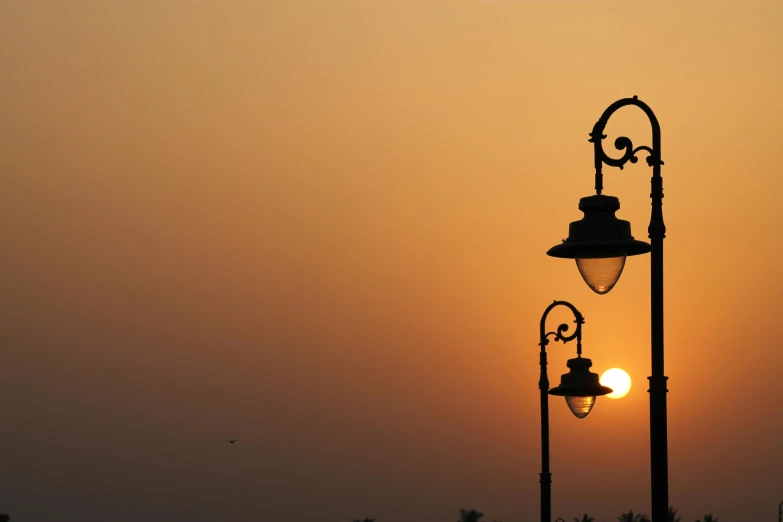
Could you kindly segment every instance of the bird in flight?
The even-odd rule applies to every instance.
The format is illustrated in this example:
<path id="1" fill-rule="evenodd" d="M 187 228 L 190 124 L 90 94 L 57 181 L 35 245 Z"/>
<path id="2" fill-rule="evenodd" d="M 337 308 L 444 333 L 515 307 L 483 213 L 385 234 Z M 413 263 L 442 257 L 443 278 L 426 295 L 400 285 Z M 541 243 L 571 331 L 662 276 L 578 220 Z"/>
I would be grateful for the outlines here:
<path id="1" fill-rule="evenodd" d="M 239 439 L 228 440 L 227 438 L 225 441 L 231 444 L 234 444 Z"/>

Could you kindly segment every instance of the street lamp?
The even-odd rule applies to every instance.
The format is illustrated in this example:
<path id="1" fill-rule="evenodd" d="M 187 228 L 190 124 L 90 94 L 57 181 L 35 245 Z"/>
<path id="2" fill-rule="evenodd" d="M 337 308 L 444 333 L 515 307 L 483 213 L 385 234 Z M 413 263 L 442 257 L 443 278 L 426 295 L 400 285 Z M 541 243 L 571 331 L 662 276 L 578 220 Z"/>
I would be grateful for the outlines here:
<path id="1" fill-rule="evenodd" d="M 651 253 L 651 346 L 652 374 L 650 378 L 650 412 L 652 522 L 666 522 L 668 515 L 668 483 L 666 377 L 664 373 L 663 316 L 663 240 L 666 232 L 662 211 L 663 190 L 661 172 L 661 138 L 659 122 L 650 107 L 635 97 L 617 100 L 605 110 L 593 128 L 589 141 L 594 144 L 595 182 L 596 194 L 580 199 L 579 209 L 584 212 L 584 218 L 569 225 L 569 237 L 546 253 L 553 257 L 574 259 L 583 278 L 590 288 L 598 294 L 607 294 L 620 278 L 627 256 Z M 615 213 L 620 207 L 618 198 L 602 194 L 603 184 L 602 164 L 622 169 L 627 162 L 636 163 L 638 151 L 647 151 L 646 163 L 652 168 L 651 188 L 652 210 L 648 231 L 651 244 L 636 240 L 631 236 L 630 223 L 616 218 Z M 652 147 L 640 146 L 635 148 L 628 137 L 618 137 L 614 143 L 616 149 L 623 152 L 621 158 L 612 158 L 603 151 L 602 140 L 607 137 L 603 132 L 610 117 L 619 109 L 629 105 L 639 107 L 648 117 L 652 130 Z"/>
<path id="2" fill-rule="evenodd" d="M 551 474 L 549 468 L 549 428 L 548 395 L 564 396 L 568 407 L 577 418 L 582 419 L 588 415 L 595 403 L 597 397 L 611 393 L 613 389 L 600 385 L 599 376 L 589 370 L 592 363 L 589 359 L 581 357 L 581 329 L 584 319 L 580 312 L 571 304 L 565 301 L 555 301 L 545 309 L 540 322 L 540 365 L 541 369 L 539 382 L 541 410 L 542 460 L 542 470 L 540 475 L 541 491 L 541 522 L 551 522 Z M 576 339 L 577 358 L 568 360 L 567 365 L 570 371 L 561 376 L 561 384 L 550 390 L 547 372 L 547 362 L 546 347 L 549 343 L 548 336 L 553 336 L 553 340 L 565 343 Z M 557 306 L 565 306 L 574 313 L 576 328 L 572 334 L 566 335 L 569 328 L 569 324 L 560 324 L 555 332 L 546 332 L 546 320 L 549 312 Z"/>

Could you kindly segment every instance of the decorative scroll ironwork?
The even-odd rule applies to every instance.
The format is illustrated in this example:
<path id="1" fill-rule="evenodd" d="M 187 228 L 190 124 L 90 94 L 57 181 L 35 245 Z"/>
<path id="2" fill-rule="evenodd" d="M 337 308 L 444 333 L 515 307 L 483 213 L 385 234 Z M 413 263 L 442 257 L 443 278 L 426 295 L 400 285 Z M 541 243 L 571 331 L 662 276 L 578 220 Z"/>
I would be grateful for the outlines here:
<path id="1" fill-rule="evenodd" d="M 615 148 L 620 151 L 624 150 L 623 156 L 619 158 L 613 158 L 607 155 L 603 149 L 601 141 L 607 137 L 607 135 L 601 134 L 599 138 L 598 154 L 600 155 L 601 162 L 613 167 L 617 167 L 622 171 L 627 161 L 634 164 L 638 162 L 637 154 L 641 151 L 645 151 L 649 153 L 646 159 L 648 166 L 653 166 L 655 162 L 655 155 L 653 149 L 644 145 L 634 148 L 630 138 L 623 136 L 617 138 L 614 143 Z M 595 136 L 591 133 L 589 142 L 595 143 Z M 659 164 L 663 165 L 662 160 Z"/>
<path id="2" fill-rule="evenodd" d="M 649 106 L 639 100 L 636 95 L 632 97 L 619 100 L 611 105 L 606 109 L 593 128 L 588 141 L 594 144 L 594 158 L 596 171 L 595 192 L 600 195 L 603 189 L 602 180 L 602 165 L 605 164 L 612 167 L 617 167 L 622 170 L 627 162 L 638 163 L 637 154 L 642 151 L 649 153 L 646 159 L 648 166 L 653 167 L 653 177 L 660 177 L 660 166 L 664 164 L 661 159 L 660 142 L 660 126 L 656 117 Z M 624 135 L 614 140 L 614 147 L 619 151 L 623 152 L 621 157 L 615 158 L 608 155 L 603 149 L 603 141 L 607 136 L 604 131 L 610 117 L 619 109 L 628 105 L 635 105 L 645 112 L 651 124 L 652 130 L 652 147 L 644 145 L 634 148 L 632 140 Z"/>
<path id="3" fill-rule="evenodd" d="M 540 345 L 543 352 L 549 343 L 549 337 L 553 335 L 553 340 L 563 342 L 564 344 L 575 339 L 577 340 L 577 355 L 581 356 L 581 327 L 585 320 L 579 311 L 571 304 L 565 301 L 555 301 L 549 305 L 542 316 L 540 326 Z M 576 327 L 570 335 L 565 333 L 569 331 L 570 327 L 567 323 L 560 324 L 555 331 L 546 332 L 546 320 L 549 312 L 558 306 L 564 306 L 570 309 L 574 315 L 575 319 Z"/>

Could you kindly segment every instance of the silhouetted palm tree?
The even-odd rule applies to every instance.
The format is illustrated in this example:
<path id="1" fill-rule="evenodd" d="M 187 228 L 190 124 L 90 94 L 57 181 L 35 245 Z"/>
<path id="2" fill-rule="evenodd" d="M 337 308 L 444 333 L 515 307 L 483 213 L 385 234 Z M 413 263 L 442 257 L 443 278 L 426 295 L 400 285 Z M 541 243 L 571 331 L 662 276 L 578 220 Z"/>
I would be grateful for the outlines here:
<path id="1" fill-rule="evenodd" d="M 10 516 L 5 514 L 0 514 L 0 522 L 9 522 L 10 520 Z"/>
<path id="2" fill-rule="evenodd" d="M 577 517 L 574 518 L 574 522 L 594 522 L 595 520 L 594 518 L 587 515 L 588 514 L 583 514 L 583 516 L 581 520 Z"/>
<path id="3" fill-rule="evenodd" d="M 706 516 L 705 514 L 701 521 L 697 520 L 696 522 L 718 522 L 718 518 L 713 516 L 712 514 L 707 514 Z"/>
<path id="4" fill-rule="evenodd" d="M 356 519 L 352 522 L 373 522 L 376 520 L 373 518 L 366 518 L 362 520 L 360 519 Z"/>
<path id="5" fill-rule="evenodd" d="M 468 510 L 462 509 L 460 511 L 460 516 L 461 518 L 459 522 L 479 522 L 480 518 L 484 517 L 484 514 L 473 509 Z"/>
<path id="6" fill-rule="evenodd" d="M 651 522 L 649 518 L 645 515 L 638 514 L 634 514 L 632 510 L 628 512 L 623 514 L 618 517 L 618 522 Z"/>
<path id="7" fill-rule="evenodd" d="M 669 507 L 668 518 L 668 522 L 680 522 L 681 518 L 681 517 L 677 516 L 677 509 L 676 509 L 671 506 Z"/>

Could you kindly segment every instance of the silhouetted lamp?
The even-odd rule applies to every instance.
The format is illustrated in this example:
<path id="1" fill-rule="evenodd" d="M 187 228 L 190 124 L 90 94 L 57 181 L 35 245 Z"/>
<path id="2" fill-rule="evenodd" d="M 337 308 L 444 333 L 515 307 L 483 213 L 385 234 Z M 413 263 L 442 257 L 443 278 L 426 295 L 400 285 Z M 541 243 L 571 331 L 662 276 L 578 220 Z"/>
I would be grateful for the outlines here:
<path id="1" fill-rule="evenodd" d="M 564 396 L 567 404 L 572 413 L 579 419 L 585 418 L 591 410 L 595 403 L 596 397 L 612 393 L 613 389 L 600 385 L 598 374 L 594 373 L 589 370 L 592 365 L 591 360 L 580 356 L 569 360 L 566 364 L 571 371 L 562 375 L 560 385 L 552 389 L 547 393 L 557 396 Z"/>
<path id="2" fill-rule="evenodd" d="M 548 401 L 549 395 L 564 396 L 569 408 L 577 418 L 582 419 L 588 415 L 593 407 L 598 396 L 609 394 L 614 390 L 600 385 L 598 375 L 589 371 L 592 364 L 590 359 L 582 358 L 581 335 L 584 319 L 580 312 L 571 304 L 565 301 L 555 301 L 545 309 L 540 321 L 540 376 L 539 383 L 541 412 L 542 460 L 542 470 L 540 474 L 541 492 L 541 522 L 551 522 L 551 474 L 549 470 L 549 424 Z M 575 339 L 577 357 L 569 360 L 567 364 L 569 372 L 561 376 L 561 384 L 550 391 L 547 370 L 547 348 L 550 336 L 556 341 L 567 343 Z M 568 336 L 569 324 L 560 324 L 555 331 L 546 332 L 546 319 L 551 310 L 558 306 L 566 306 L 574 314 L 576 327 L 572 333 Z"/>
<path id="3" fill-rule="evenodd" d="M 569 237 L 546 253 L 552 257 L 574 259 L 583 278 L 590 288 L 598 294 L 605 294 L 613 288 L 622 273 L 627 257 L 647 253 L 651 255 L 650 272 L 651 355 L 650 398 L 650 434 L 652 522 L 666 522 L 668 518 L 668 447 L 667 424 L 667 378 L 664 371 L 664 358 L 663 243 L 666 233 L 662 210 L 663 194 L 661 147 L 661 130 L 657 118 L 649 106 L 635 96 L 616 101 L 605 110 L 593 127 L 589 140 L 594 146 L 595 194 L 581 199 L 578 208 L 585 213 L 583 218 L 570 224 Z M 651 186 L 651 213 L 648 231 L 650 243 L 635 240 L 631 234 L 630 223 L 616 218 L 615 213 L 620 208 L 619 199 L 603 194 L 603 165 L 622 169 L 628 163 L 638 163 L 638 152 L 647 152 L 646 163 L 652 169 Z M 621 136 L 614 140 L 614 148 L 621 153 L 618 158 L 610 156 L 604 151 L 603 141 L 607 136 L 604 131 L 610 117 L 618 110 L 627 106 L 637 107 L 645 113 L 651 125 L 651 146 L 634 146 L 630 138 Z"/>
<path id="4" fill-rule="evenodd" d="M 626 257 L 650 252 L 651 247 L 648 243 L 633 239 L 629 222 L 617 218 L 614 213 L 621 208 L 617 197 L 602 195 L 594 195 L 581 198 L 579 208 L 585 215 L 578 221 L 572 222 L 569 226 L 569 236 L 562 243 L 551 248 L 547 253 L 551 257 L 574 259 L 581 275 L 590 288 L 598 294 L 605 294 L 615 286 L 624 268 Z"/>

